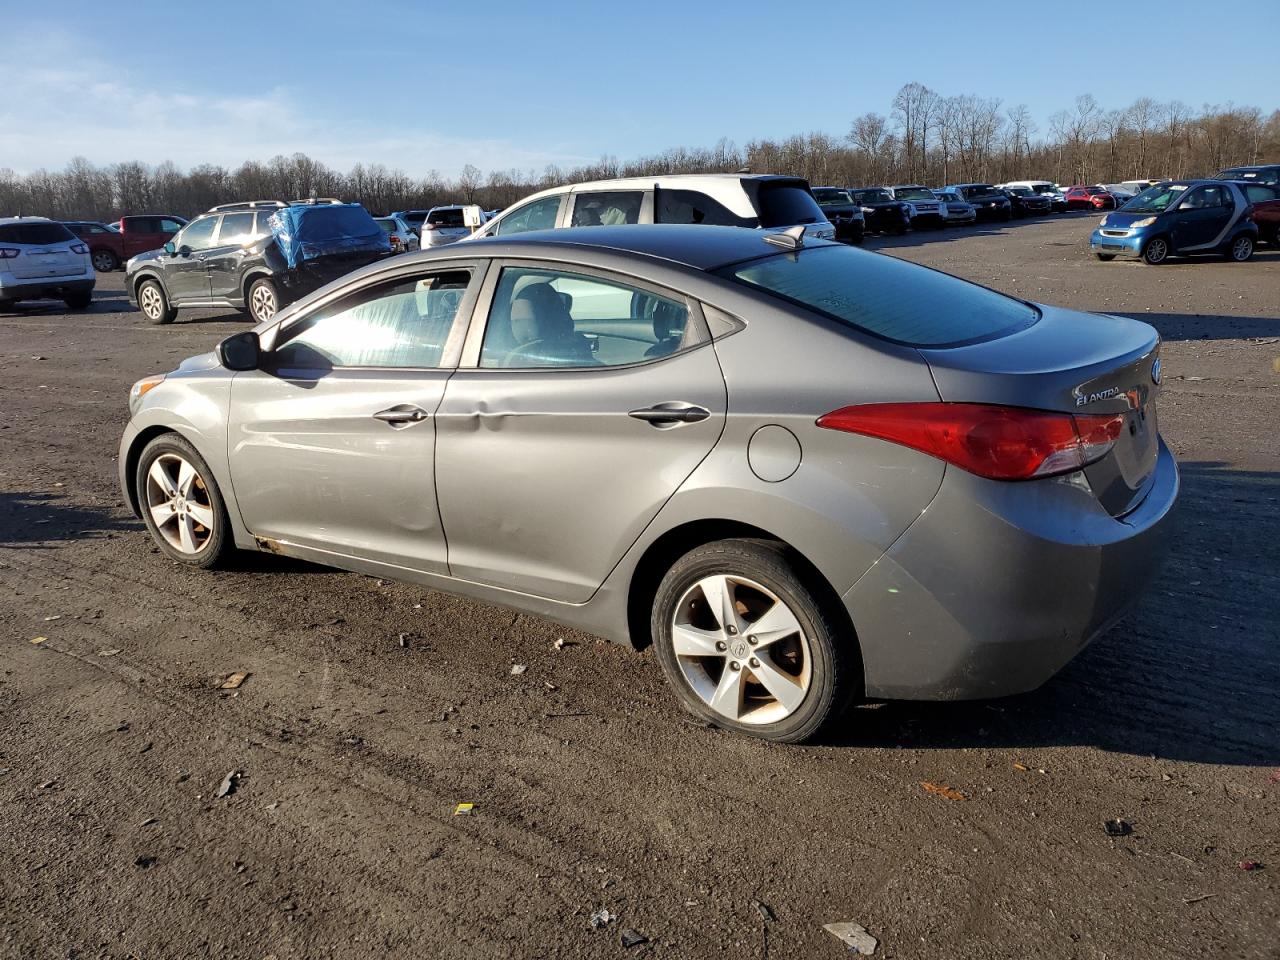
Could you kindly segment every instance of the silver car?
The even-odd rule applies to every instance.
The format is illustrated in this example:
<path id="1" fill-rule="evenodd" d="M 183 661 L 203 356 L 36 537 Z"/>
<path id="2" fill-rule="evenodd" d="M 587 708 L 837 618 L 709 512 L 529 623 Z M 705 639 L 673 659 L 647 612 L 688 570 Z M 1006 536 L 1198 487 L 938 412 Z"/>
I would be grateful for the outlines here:
<path id="1" fill-rule="evenodd" d="M 954 192 L 934 190 L 934 194 L 944 206 L 948 224 L 963 224 L 976 222 L 977 216 L 976 208 Z"/>
<path id="2" fill-rule="evenodd" d="M 428 212 L 421 225 L 420 232 L 421 248 L 427 248 L 443 246 L 471 236 L 473 230 L 466 226 L 463 205 L 436 206 Z"/>
<path id="3" fill-rule="evenodd" d="M 393 215 L 373 219 L 388 234 L 393 254 L 416 251 L 421 246 L 417 233 L 403 220 L 398 216 Z"/>
<path id="4" fill-rule="evenodd" d="M 1160 339 L 1146 323 L 1023 302 L 932 270 L 831 242 L 733 228 L 654 225 L 565 229 L 476 241 L 389 259 L 356 272 L 164 375 L 137 382 L 118 458 L 124 494 L 168 559 L 211 568 L 235 548 L 277 553 L 489 600 L 639 646 L 652 644 L 677 697 L 696 716 L 736 731 L 787 742 L 812 737 L 856 698 L 987 698 L 1040 686 L 1127 608 L 1156 569 L 1179 482 L 1173 458 L 1156 431 Z"/>

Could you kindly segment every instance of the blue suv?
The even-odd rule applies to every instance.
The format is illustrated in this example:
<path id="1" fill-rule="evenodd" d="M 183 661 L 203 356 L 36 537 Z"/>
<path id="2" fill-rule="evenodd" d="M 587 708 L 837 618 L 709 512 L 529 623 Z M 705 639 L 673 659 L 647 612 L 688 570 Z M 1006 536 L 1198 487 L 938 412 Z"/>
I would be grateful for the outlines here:
<path id="1" fill-rule="evenodd" d="M 1231 261 L 1242 262 L 1251 258 L 1258 236 L 1258 227 L 1250 219 L 1252 205 L 1237 183 L 1214 180 L 1167 181 L 1152 186 L 1104 217 L 1090 238 L 1090 247 L 1100 261 L 1109 261 L 1116 258 L 1139 259 L 1153 265 L 1163 263 L 1169 256 L 1199 253 L 1221 253 Z"/>

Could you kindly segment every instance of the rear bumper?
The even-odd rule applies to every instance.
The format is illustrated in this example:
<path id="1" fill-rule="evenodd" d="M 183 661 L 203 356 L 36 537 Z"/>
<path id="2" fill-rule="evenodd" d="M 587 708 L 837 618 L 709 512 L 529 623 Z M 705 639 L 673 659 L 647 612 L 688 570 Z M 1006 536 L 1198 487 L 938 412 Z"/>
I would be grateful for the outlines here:
<path id="1" fill-rule="evenodd" d="M 1078 475 L 1045 482 L 1005 483 L 984 480 L 950 467 L 934 503 L 844 596 L 862 649 L 867 695 L 872 698 L 954 700 L 1005 696 L 1035 689 L 1055 674 L 1095 637 L 1112 625 L 1140 595 L 1159 567 L 1179 482 L 1174 458 L 1161 441 L 1153 483 L 1147 496 L 1133 512 L 1117 520 L 1104 512 Z"/>
<path id="2" fill-rule="evenodd" d="M 84 273 L 66 277 L 25 279 L 18 279 L 9 274 L 0 272 L 0 300 L 59 299 L 69 294 L 92 292 L 97 278 L 91 268 Z"/>

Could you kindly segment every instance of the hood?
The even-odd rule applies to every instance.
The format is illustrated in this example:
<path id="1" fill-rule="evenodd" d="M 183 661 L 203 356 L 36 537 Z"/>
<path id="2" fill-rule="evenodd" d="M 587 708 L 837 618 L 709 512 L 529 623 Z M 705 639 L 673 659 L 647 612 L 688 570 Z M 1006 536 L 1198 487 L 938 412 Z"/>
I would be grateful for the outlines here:
<path id="1" fill-rule="evenodd" d="M 1102 227 L 1129 228 L 1134 222 L 1144 219 L 1161 216 L 1162 214 L 1143 212 L 1126 212 L 1113 210 L 1105 215 L 1101 223 Z"/>
<path id="2" fill-rule="evenodd" d="M 186 358 L 178 366 L 177 370 L 183 372 L 198 372 L 218 368 L 221 364 L 215 351 Z"/>
<path id="3" fill-rule="evenodd" d="M 164 255 L 163 247 L 138 253 L 129 259 L 128 266 L 133 266 L 152 261 L 157 260 Z"/>

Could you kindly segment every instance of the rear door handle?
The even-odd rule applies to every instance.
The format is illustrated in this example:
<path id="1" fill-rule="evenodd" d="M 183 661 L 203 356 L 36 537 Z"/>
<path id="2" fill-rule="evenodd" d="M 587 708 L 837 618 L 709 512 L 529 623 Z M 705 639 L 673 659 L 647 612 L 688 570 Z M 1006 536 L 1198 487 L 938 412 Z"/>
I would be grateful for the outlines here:
<path id="1" fill-rule="evenodd" d="M 373 417 L 390 425 L 397 428 L 404 427 L 414 423 L 421 422 L 429 417 L 429 413 L 421 408 L 411 404 L 402 404 L 374 413 Z"/>
<path id="2" fill-rule="evenodd" d="M 710 417 L 710 411 L 703 407 L 679 401 L 667 401 L 650 407 L 633 410 L 628 413 L 630 417 L 648 422 L 651 426 L 662 428 L 703 421 Z"/>

